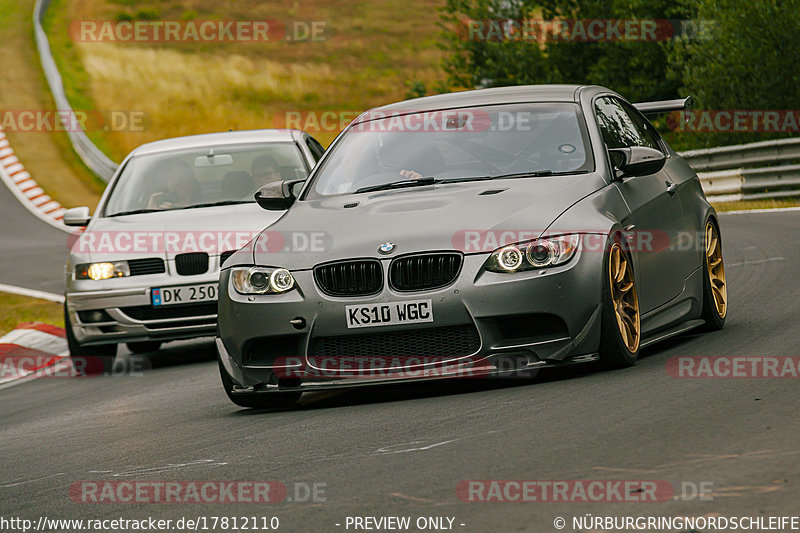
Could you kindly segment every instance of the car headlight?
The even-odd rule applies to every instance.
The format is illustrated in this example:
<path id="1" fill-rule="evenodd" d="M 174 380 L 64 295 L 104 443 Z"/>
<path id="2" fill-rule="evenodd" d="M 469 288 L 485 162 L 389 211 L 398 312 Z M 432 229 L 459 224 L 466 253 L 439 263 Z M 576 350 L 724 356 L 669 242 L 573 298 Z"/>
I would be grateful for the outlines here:
<path id="1" fill-rule="evenodd" d="M 241 294 L 269 294 L 284 293 L 295 287 L 295 281 L 292 275 L 287 269 L 283 268 L 245 267 L 235 267 L 231 269 L 231 279 L 235 290 Z"/>
<path id="2" fill-rule="evenodd" d="M 578 249 L 580 238 L 580 234 L 572 234 L 538 239 L 506 246 L 494 251 L 486 262 L 485 269 L 494 272 L 508 273 L 549 267 L 564 264 L 572 258 Z"/>
<path id="3" fill-rule="evenodd" d="M 127 261 L 116 261 L 114 262 L 109 262 L 89 263 L 76 265 L 75 270 L 75 279 L 81 279 L 102 280 L 121 277 L 126 277 L 130 275 L 130 271 Z"/>

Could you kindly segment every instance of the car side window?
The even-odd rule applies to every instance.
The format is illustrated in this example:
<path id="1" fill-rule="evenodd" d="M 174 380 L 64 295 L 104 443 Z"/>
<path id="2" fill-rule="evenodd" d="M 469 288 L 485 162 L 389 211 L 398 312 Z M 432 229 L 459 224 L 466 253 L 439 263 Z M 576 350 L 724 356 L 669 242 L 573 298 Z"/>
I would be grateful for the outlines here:
<path id="1" fill-rule="evenodd" d="M 306 137 L 306 143 L 314 158 L 315 162 L 319 160 L 322 156 L 324 152 L 324 149 L 321 144 L 312 137 Z"/>
<path id="2" fill-rule="evenodd" d="M 628 113 L 617 99 L 610 97 L 602 97 L 595 102 L 595 112 L 602 135 L 607 148 L 625 148 L 633 146 L 642 146 L 657 149 L 661 149 L 651 133 L 641 121 L 641 117 L 636 117 L 640 122 L 638 127 L 633 115 Z"/>
<path id="3" fill-rule="evenodd" d="M 657 135 L 652 127 L 640 113 L 627 102 L 619 101 L 623 108 L 630 117 L 641 139 L 646 143 L 641 145 L 662 151 Z"/>

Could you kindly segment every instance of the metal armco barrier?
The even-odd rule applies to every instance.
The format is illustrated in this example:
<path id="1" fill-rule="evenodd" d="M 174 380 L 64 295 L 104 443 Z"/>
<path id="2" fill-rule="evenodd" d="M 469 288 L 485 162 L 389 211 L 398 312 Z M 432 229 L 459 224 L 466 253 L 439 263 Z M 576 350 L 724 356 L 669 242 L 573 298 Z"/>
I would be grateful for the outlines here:
<path id="1" fill-rule="evenodd" d="M 788 138 L 746 144 L 688 151 L 680 154 L 698 173 L 703 189 L 710 200 L 718 202 L 800 196 L 800 164 L 788 164 L 773 166 L 763 166 L 781 163 L 800 163 L 800 138 Z M 762 165 L 756 168 L 749 168 L 757 165 Z"/>
<path id="2" fill-rule="evenodd" d="M 37 0 L 34 8 L 33 19 L 35 39 L 42 67 L 58 111 L 65 111 L 71 114 L 72 109 L 66 96 L 61 77 L 51 53 L 48 40 L 41 23 L 51 0 Z M 95 146 L 83 131 L 72 128 L 65 128 L 74 150 L 87 166 L 91 170 L 105 182 L 109 181 L 119 165 L 110 159 L 99 149 Z"/>

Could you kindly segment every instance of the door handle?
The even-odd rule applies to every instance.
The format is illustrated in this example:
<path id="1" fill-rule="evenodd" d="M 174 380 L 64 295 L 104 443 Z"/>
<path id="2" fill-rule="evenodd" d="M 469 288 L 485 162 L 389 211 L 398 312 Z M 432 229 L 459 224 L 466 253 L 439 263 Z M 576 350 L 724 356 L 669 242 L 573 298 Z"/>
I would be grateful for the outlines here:
<path id="1" fill-rule="evenodd" d="M 667 180 L 665 182 L 666 188 L 666 192 L 671 195 L 669 196 L 674 196 L 678 185 Z"/>

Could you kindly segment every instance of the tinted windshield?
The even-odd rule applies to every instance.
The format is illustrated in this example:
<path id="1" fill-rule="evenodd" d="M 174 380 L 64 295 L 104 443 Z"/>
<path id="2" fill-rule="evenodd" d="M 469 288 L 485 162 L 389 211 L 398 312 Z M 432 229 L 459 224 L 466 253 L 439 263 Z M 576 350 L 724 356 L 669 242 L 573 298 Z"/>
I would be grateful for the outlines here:
<path id="1" fill-rule="evenodd" d="M 128 161 L 108 199 L 104 212 L 105 216 L 114 216 L 131 212 L 180 209 L 219 203 L 253 202 L 253 193 L 266 183 L 287 179 L 303 179 L 307 177 L 307 170 L 297 146 L 290 142 L 206 147 L 172 151 L 133 157 Z"/>
<path id="2" fill-rule="evenodd" d="M 495 176 L 531 172 L 560 174 L 593 170 L 593 161 L 587 154 L 588 141 L 584 121 L 578 115 L 578 105 L 546 103 L 502 105 L 432 112 L 383 114 L 377 119 L 376 111 L 350 128 L 332 150 L 317 174 L 307 197 L 315 197 L 348 193 L 398 181 L 432 177 L 443 180 Z"/>

